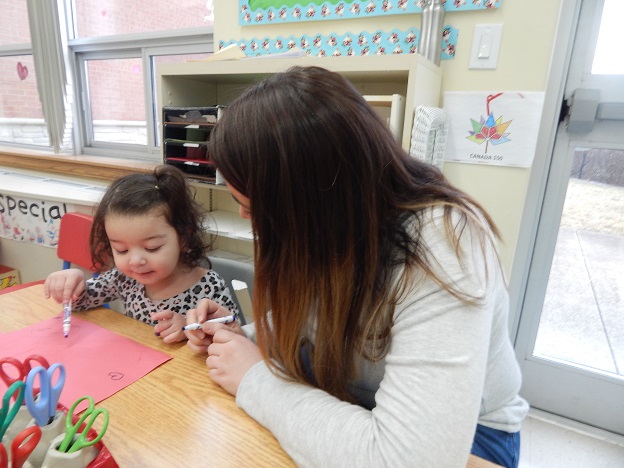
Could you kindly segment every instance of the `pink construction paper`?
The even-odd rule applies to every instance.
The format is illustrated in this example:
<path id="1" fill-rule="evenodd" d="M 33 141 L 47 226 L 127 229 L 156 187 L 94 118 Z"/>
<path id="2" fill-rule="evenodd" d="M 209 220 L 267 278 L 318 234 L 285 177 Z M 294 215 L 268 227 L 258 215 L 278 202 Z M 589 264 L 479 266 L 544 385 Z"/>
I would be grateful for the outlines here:
<path id="1" fill-rule="evenodd" d="M 68 408 L 80 397 L 89 395 L 98 403 L 146 375 L 158 366 L 171 359 L 171 356 L 133 341 L 92 323 L 80 319 L 73 315 L 71 323 L 71 331 L 66 339 L 62 332 L 62 315 L 52 318 L 13 332 L 0 334 L 0 357 L 14 357 L 21 361 L 30 354 L 42 355 L 50 365 L 57 362 L 62 363 L 66 370 L 66 381 L 60 397 L 60 404 Z"/>

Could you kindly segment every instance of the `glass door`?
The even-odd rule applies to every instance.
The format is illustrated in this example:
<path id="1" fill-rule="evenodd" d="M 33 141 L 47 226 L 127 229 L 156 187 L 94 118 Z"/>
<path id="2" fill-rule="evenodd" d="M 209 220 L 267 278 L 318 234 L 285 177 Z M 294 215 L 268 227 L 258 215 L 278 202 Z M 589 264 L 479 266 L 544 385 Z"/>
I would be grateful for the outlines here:
<path id="1" fill-rule="evenodd" d="M 553 153 L 550 161 L 522 307 L 516 344 L 524 376 L 522 394 L 533 407 L 616 433 L 624 434 L 624 56 L 617 45 L 624 42 L 624 3 L 620 0 L 577 0 L 577 24 L 564 93 L 563 117 L 556 134 Z M 563 8 L 576 2 L 563 2 Z"/>

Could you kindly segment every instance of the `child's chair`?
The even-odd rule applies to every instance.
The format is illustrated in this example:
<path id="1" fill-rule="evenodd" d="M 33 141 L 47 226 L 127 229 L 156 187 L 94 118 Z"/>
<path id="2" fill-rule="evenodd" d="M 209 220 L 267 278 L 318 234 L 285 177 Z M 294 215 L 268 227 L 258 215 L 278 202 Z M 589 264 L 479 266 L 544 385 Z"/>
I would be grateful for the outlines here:
<path id="1" fill-rule="evenodd" d="M 254 270 L 253 265 L 239 261 L 225 258 L 210 256 L 209 258 L 213 270 L 217 272 L 223 278 L 230 290 L 233 300 L 236 304 L 241 312 L 240 319 L 243 325 L 247 323 L 247 319 L 253 319 L 251 304 L 251 297 L 253 292 Z"/>
<path id="2" fill-rule="evenodd" d="M 98 272 L 91 259 L 89 240 L 93 217 L 89 215 L 75 212 L 65 213 L 61 218 L 58 237 L 57 254 L 58 258 L 63 261 L 63 269 L 69 269 L 72 265 L 76 265 L 89 271 L 96 277 Z M 42 283 L 46 280 L 40 280 L 21 285 L 17 285 L 0 291 L 0 293 L 10 292 L 38 284 Z"/>
<path id="3" fill-rule="evenodd" d="M 58 237 L 57 254 L 58 258 L 63 261 L 63 269 L 69 269 L 73 264 L 85 269 L 97 275 L 97 267 L 94 266 L 91 258 L 89 241 L 91 229 L 93 222 L 93 217 L 86 214 L 74 212 L 64 213 L 61 219 Z"/>
<path id="4" fill-rule="evenodd" d="M 73 264 L 91 272 L 94 278 L 99 274 L 98 270 L 99 266 L 93 264 L 90 251 L 90 235 L 93 222 L 93 217 L 86 214 L 75 212 L 64 213 L 61 219 L 58 236 L 57 255 L 63 262 L 63 269 L 69 269 Z M 108 304 L 104 304 L 103 307 L 110 308 Z"/>

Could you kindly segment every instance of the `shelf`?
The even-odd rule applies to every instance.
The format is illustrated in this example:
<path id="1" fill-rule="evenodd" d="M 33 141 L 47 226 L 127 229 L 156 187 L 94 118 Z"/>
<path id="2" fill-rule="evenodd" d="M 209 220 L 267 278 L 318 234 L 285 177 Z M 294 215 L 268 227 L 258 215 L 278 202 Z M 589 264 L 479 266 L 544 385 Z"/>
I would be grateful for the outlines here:
<path id="1" fill-rule="evenodd" d="M 163 124 L 165 126 L 189 128 L 211 127 L 215 127 L 216 123 L 194 123 L 174 122 L 167 122 Z"/>
<path id="2" fill-rule="evenodd" d="M 228 191 L 227 187 L 223 184 L 217 184 L 216 181 L 211 181 L 199 179 L 187 175 L 187 179 L 191 186 L 197 189 L 203 189 L 205 188 L 211 190 L 224 191 Z"/>
<path id="3" fill-rule="evenodd" d="M 106 190 L 106 185 L 99 185 L 74 182 L 60 178 L 51 178 L 22 172 L 18 172 L 0 167 L 0 186 L 5 197 L 17 198 L 15 207 L 9 206 L 13 201 L 7 203 L 5 207 L 8 216 L 14 216 L 10 211 L 14 209 L 16 213 L 24 209 L 21 204 L 26 203 L 32 207 L 29 202 L 25 202 L 21 198 L 35 199 L 80 205 L 93 206 L 99 202 Z"/>
<path id="4" fill-rule="evenodd" d="M 209 256 L 214 257 L 224 258 L 241 262 L 249 264 L 253 266 L 254 262 L 253 258 L 248 256 L 234 253 L 224 250 L 216 249 L 209 252 Z"/>
<path id="5" fill-rule="evenodd" d="M 192 62 L 161 64 L 157 66 L 157 81 L 159 85 L 160 106 L 212 106 L 216 103 L 226 106 L 251 85 L 275 73 L 284 71 L 293 66 L 320 66 L 339 73 L 349 80 L 362 95 L 381 96 L 391 96 L 396 94 L 404 97 L 403 120 L 393 130 L 405 150 L 409 151 L 415 108 L 419 105 L 438 107 L 440 102 L 441 70 L 418 54 L 409 55 L 395 55 L 321 58 L 317 57 L 286 58 L 257 60 L 245 60 L 210 62 Z"/>
<path id="6" fill-rule="evenodd" d="M 394 135 L 396 140 L 401 142 L 404 125 L 405 107 L 405 97 L 400 94 L 394 94 L 390 95 L 363 95 L 364 99 L 372 106 L 386 123 Z"/>
<path id="7" fill-rule="evenodd" d="M 241 218 L 239 214 L 225 211 L 214 211 L 209 212 L 204 222 L 204 229 L 209 233 L 229 238 L 252 242 L 253 238 L 251 224 L 250 220 Z"/>
<path id="8" fill-rule="evenodd" d="M 239 207 L 232 199 L 224 185 L 215 184 L 216 180 L 223 181 L 215 172 L 213 181 L 194 175 L 207 169 L 208 163 L 204 164 L 197 158 L 198 148 L 183 146 L 178 142 L 196 143 L 209 140 L 211 128 L 205 123 L 207 113 L 218 118 L 231 102 L 252 85 L 276 73 L 285 71 L 294 66 L 318 66 L 342 74 L 368 101 L 387 124 L 404 150 L 409 152 L 415 108 L 420 105 L 436 107 L 440 105 L 441 69 L 417 54 L 408 55 L 396 55 L 345 57 L 312 57 L 196 62 L 159 64 L 156 69 L 159 101 L 158 106 L 163 112 L 163 141 L 178 140 L 177 144 L 163 144 L 163 160 L 181 167 L 194 186 L 203 205 L 211 210 L 205 219 L 204 229 L 215 237 L 214 247 L 224 254 L 253 258 L 253 239 L 250 220 L 242 219 L 238 213 Z"/>

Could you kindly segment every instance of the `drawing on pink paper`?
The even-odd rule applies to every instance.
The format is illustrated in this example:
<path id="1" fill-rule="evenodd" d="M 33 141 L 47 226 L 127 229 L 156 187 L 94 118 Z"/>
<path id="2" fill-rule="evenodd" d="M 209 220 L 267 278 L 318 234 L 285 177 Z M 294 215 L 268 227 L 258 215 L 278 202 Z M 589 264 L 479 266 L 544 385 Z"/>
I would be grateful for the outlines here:
<path id="1" fill-rule="evenodd" d="M 62 332 L 62 315 L 55 317 L 16 331 L 1 334 L 0 347 L 0 357 L 12 357 L 22 360 L 30 354 L 42 355 L 51 364 L 59 362 L 66 367 L 66 381 L 60 397 L 60 403 L 67 408 L 79 398 L 86 395 L 92 396 L 96 403 L 101 401 L 141 378 L 163 363 L 171 359 L 169 355 L 150 348 L 96 325 L 73 316 L 70 335 L 65 339 Z"/>

